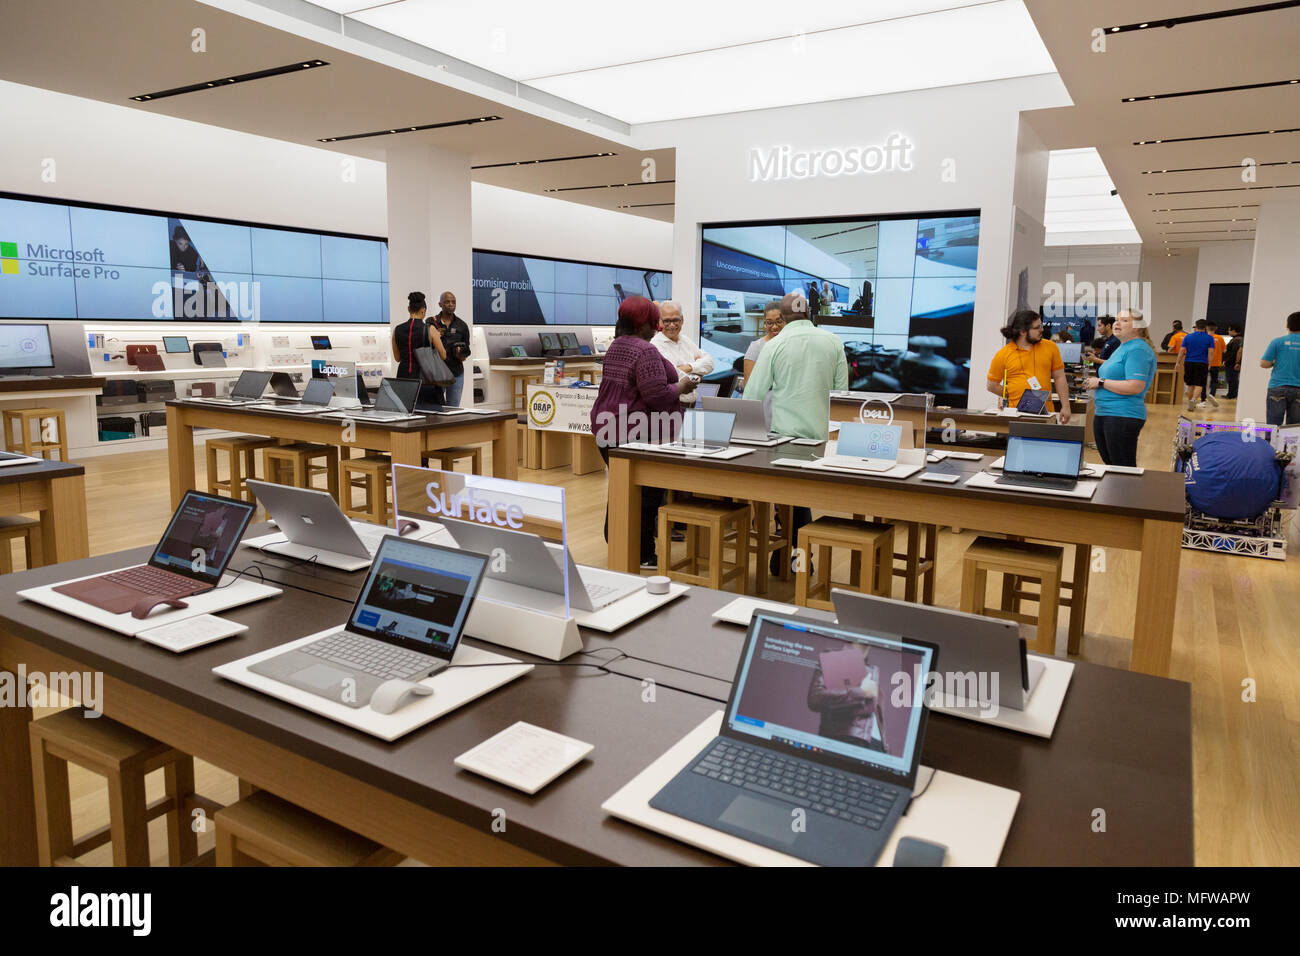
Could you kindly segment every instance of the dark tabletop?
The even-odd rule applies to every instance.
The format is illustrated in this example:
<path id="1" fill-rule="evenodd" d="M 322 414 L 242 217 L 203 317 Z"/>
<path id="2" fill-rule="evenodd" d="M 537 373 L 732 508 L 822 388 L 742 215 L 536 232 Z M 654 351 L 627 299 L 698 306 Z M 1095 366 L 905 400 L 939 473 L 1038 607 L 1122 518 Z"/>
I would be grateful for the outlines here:
<path id="1" fill-rule="evenodd" d="M 56 461 L 42 461 L 35 464 L 0 467 L 0 485 L 27 481 L 78 476 L 84 474 L 84 467 L 79 464 Z"/>
<path id="2" fill-rule="evenodd" d="M 490 422 L 515 419 L 518 412 L 508 410 L 485 413 L 465 413 L 454 415 L 422 415 L 417 418 L 385 422 L 358 420 L 358 425 L 366 427 L 379 427 L 394 431 L 426 431 L 453 425 L 457 426 L 477 422 Z M 166 406 L 178 406 L 212 411 L 248 413 L 281 419 L 342 424 L 348 420 L 335 414 L 303 414 L 278 411 L 272 406 L 233 406 L 181 399 L 167 401 Z"/>

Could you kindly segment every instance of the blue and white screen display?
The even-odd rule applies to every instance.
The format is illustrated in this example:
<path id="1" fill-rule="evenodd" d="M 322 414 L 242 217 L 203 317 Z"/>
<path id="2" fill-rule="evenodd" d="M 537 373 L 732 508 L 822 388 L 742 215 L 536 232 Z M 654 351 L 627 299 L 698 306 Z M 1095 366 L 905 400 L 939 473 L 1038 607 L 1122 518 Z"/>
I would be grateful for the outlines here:
<path id="1" fill-rule="evenodd" d="M 384 239 L 354 237 L 197 218 L 179 214 L 144 212 L 45 201 L 0 193 L 0 318 L 111 320 L 253 321 L 321 323 L 386 323 L 388 319 L 388 248 Z"/>
<path id="2" fill-rule="evenodd" d="M 902 426 L 867 423 L 844 422 L 839 426 L 837 442 L 837 453 L 842 456 L 878 459 L 897 460 L 902 430 Z"/>
<path id="3" fill-rule="evenodd" d="M 1011 436 L 1008 441 L 1004 465 L 1005 472 L 1013 472 L 1073 477 L 1078 476 L 1083 446 L 1077 442 Z"/>
<path id="4" fill-rule="evenodd" d="M 616 323 L 618 306 L 626 298 L 638 295 L 658 301 L 671 298 L 671 273 L 654 270 L 534 257 L 480 250 L 473 250 L 474 319 L 476 324 L 534 325 L 586 325 L 611 326 Z"/>
<path id="5" fill-rule="evenodd" d="M 449 656 L 458 641 L 471 603 L 486 565 L 486 558 L 477 554 L 386 537 L 381 546 L 348 626 L 356 631 L 390 639 L 424 651 L 440 649 Z"/>
<path id="6" fill-rule="evenodd" d="M 980 224 L 977 211 L 913 217 L 867 217 L 838 220 L 709 224 L 702 229 L 700 293 L 701 346 L 715 356 L 715 367 L 729 367 L 763 333 L 764 306 L 790 292 L 804 292 L 817 325 L 838 335 L 844 343 L 851 389 L 897 393 L 930 392 L 940 405 L 964 406 L 967 399 Z"/>

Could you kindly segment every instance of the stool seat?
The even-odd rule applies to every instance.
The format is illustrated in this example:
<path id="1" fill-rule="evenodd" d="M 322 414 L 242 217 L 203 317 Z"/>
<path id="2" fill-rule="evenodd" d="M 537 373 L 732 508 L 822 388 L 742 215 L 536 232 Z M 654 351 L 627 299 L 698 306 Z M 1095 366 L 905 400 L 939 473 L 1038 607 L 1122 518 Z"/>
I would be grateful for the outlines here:
<path id="1" fill-rule="evenodd" d="M 381 454 L 373 454 L 358 458 L 345 458 L 340 463 L 342 486 L 341 509 L 345 516 L 386 526 L 390 523 L 388 494 L 392 465 L 389 456 Z M 354 503 L 353 489 L 363 489 L 363 501 L 359 507 Z"/>
<path id="2" fill-rule="evenodd" d="M 148 821 L 166 814 L 170 862 L 175 866 L 195 860 L 198 842 L 190 826 L 189 804 L 195 800 L 193 757 L 104 716 L 88 719 L 79 708 L 71 708 L 32 722 L 29 726 L 37 821 L 38 856 L 42 866 L 75 864 L 75 858 L 107 842 L 111 842 L 114 866 L 149 866 Z M 110 827 L 77 841 L 73 839 L 67 764 L 71 763 L 107 778 L 110 808 Z M 166 797 L 150 805 L 146 805 L 144 777 L 159 768 L 164 769 Z"/>
<path id="3" fill-rule="evenodd" d="M 22 515 L 0 516 L 0 573 L 11 573 L 13 569 L 11 542 L 20 538 L 24 543 L 26 566 L 28 570 L 43 565 L 41 524 L 39 519 Z"/>
<path id="4" fill-rule="evenodd" d="M 261 789 L 216 812 L 214 817 L 216 836 L 216 862 L 218 866 L 233 866 L 248 858 L 273 866 L 392 866 L 404 859 L 402 855 Z"/>
<path id="5" fill-rule="evenodd" d="M 20 453 L 49 460 L 51 451 L 58 451 L 60 461 L 68 461 L 66 418 L 63 409 L 50 407 L 33 407 L 29 408 L 3 410 L 3 424 L 6 449 L 11 452 Z M 44 426 L 45 420 L 54 420 L 56 435 L 52 440 L 47 439 Z M 33 440 L 30 427 L 33 422 L 37 424 L 38 437 Z M 16 436 L 13 425 L 18 425 Z"/>
<path id="6" fill-rule="evenodd" d="M 747 593 L 750 546 L 750 526 L 751 510 L 749 504 L 723 501 L 689 499 L 660 506 L 658 513 L 658 573 L 684 583 L 697 584 L 720 590 L 731 580 L 737 580 L 740 594 Z M 670 529 L 673 524 L 686 524 L 686 557 L 676 563 L 671 560 L 671 540 Z M 724 547 L 729 543 L 733 546 L 733 561 L 725 562 Z M 701 551 L 707 551 L 707 574 L 700 571 Z M 708 534 L 707 549 L 701 549 L 699 538 L 701 531 Z"/>
<path id="7" fill-rule="evenodd" d="M 421 454 L 422 464 L 426 467 L 430 467 L 430 461 L 438 460 L 441 470 L 448 471 L 454 470 L 454 465 L 457 460 L 469 458 L 471 462 L 471 474 L 482 475 L 482 446 L 456 446 L 446 448 L 427 451 Z"/>
<path id="8" fill-rule="evenodd" d="M 795 604 L 834 611 L 829 591 L 836 586 L 832 573 L 833 548 L 847 548 L 853 554 L 850 587 L 863 592 L 884 596 L 890 596 L 893 573 L 894 527 L 889 524 L 826 516 L 810 522 L 799 529 L 797 540 L 803 559 L 796 573 Z M 813 549 L 818 551 L 817 561 L 822 567 L 821 579 L 813 579 Z"/>
<path id="9" fill-rule="evenodd" d="M 1037 636 L 1030 648 L 1039 653 L 1054 654 L 1058 611 L 1062 581 L 1064 549 L 1056 546 L 980 536 L 968 547 L 963 556 L 961 611 L 1037 625 Z M 986 608 L 987 576 L 989 572 L 1005 574 L 1012 586 L 1004 588 L 1003 607 Z M 1031 617 L 1005 605 L 1007 595 L 1014 596 L 1016 609 L 1022 597 L 1037 600 L 1038 614 Z M 1021 593 L 1014 582 L 1019 579 L 1040 582 L 1039 595 Z"/>
<path id="10" fill-rule="evenodd" d="M 266 480 L 301 488 L 312 488 L 312 478 L 321 472 L 326 475 L 328 491 L 338 501 L 340 497 L 339 486 L 339 451 L 337 446 L 303 442 L 268 445 L 262 449 Z M 323 465 L 314 464 L 320 458 L 326 459 Z"/>
<path id="11" fill-rule="evenodd" d="M 269 437 L 250 435 L 239 435 L 208 439 L 205 443 L 208 492 L 213 495 L 225 490 L 231 498 L 253 502 L 254 496 L 246 485 L 247 479 L 258 479 L 255 452 L 260 449 L 277 446 L 279 441 Z M 222 452 L 227 456 L 229 478 L 219 479 L 219 456 Z"/>

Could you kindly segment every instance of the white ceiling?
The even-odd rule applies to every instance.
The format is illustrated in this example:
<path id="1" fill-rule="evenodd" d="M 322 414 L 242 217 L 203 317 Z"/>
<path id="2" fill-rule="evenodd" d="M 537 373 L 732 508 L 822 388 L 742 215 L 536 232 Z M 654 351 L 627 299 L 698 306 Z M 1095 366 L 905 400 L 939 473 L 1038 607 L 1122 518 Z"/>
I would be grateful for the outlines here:
<path id="1" fill-rule="evenodd" d="M 1049 246 L 1061 245 L 1104 244 L 1141 241 L 1121 198 L 1117 195 L 1111 195 L 1114 185 L 1096 149 L 1089 147 L 1069 150 L 1054 150 L 1049 155 L 1048 177 L 1044 223 L 1046 234 L 1045 244 Z"/>

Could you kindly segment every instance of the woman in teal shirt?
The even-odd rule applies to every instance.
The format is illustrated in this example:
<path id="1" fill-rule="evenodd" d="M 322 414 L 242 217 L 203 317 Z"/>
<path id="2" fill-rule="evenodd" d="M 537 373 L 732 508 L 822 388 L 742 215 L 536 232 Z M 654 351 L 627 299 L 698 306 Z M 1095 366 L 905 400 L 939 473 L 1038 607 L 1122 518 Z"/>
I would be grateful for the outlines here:
<path id="1" fill-rule="evenodd" d="M 1087 388 L 1094 391 L 1094 439 L 1103 462 L 1109 465 L 1136 467 L 1138 438 L 1146 419 L 1145 394 L 1154 379 L 1157 363 L 1155 352 L 1146 337 L 1146 321 L 1138 310 L 1123 310 L 1115 319 L 1113 334 L 1121 343 L 1097 370 L 1097 375 L 1087 378 Z"/>

